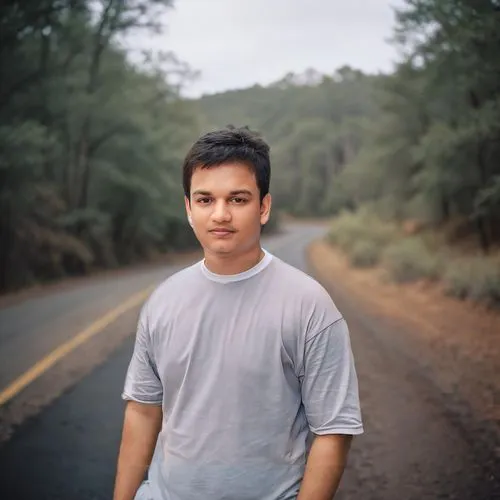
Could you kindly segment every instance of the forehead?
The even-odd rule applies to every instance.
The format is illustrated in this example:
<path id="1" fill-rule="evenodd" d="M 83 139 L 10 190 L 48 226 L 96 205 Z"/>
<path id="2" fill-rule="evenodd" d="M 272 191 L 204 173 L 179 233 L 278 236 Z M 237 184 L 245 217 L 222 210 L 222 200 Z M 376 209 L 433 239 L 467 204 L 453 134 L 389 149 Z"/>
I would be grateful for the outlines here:
<path id="1" fill-rule="evenodd" d="M 237 162 L 230 162 L 219 166 L 201 167 L 197 167 L 193 172 L 191 183 L 191 192 L 198 190 L 217 192 L 232 191 L 236 189 L 245 189 L 257 192 L 258 188 L 256 177 L 252 168 L 245 164 Z"/>

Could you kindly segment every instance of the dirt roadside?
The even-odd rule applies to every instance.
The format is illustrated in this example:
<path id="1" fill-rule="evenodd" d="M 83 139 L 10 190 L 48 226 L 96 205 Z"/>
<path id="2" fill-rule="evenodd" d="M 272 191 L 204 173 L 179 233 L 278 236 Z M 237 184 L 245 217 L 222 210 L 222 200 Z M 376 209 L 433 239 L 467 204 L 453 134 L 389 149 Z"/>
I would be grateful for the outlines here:
<path id="1" fill-rule="evenodd" d="M 389 338 L 389 342 L 395 348 L 403 350 L 419 363 L 442 393 L 450 397 L 459 412 L 467 412 L 478 424 L 478 429 L 483 435 L 487 434 L 489 443 L 495 442 L 496 453 L 500 458 L 500 313 L 475 305 L 445 296 L 437 286 L 421 283 L 412 285 L 398 286 L 383 280 L 380 270 L 363 270 L 351 268 L 343 254 L 324 241 L 316 241 L 309 247 L 308 256 L 310 266 L 321 282 L 343 290 L 371 317 L 381 319 L 392 326 L 391 331 L 397 333 Z"/>

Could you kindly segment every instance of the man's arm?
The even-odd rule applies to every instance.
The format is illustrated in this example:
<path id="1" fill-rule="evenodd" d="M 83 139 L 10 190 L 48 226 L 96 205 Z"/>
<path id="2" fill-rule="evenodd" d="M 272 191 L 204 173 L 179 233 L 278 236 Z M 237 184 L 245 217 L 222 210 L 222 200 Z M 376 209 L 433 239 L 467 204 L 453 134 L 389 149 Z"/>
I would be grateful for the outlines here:
<path id="1" fill-rule="evenodd" d="M 162 417 L 162 407 L 158 405 L 138 403 L 134 401 L 128 401 L 125 410 L 124 422 L 116 475 L 114 494 L 113 500 L 133 500 L 151 462 L 158 435 L 161 429 Z"/>
<path id="2" fill-rule="evenodd" d="M 315 436 L 309 454 L 298 500 L 332 500 L 337 490 L 342 477 L 353 436 L 363 434 L 357 377 L 350 342 L 349 330 L 346 321 L 342 317 L 306 340 L 302 382 L 302 398 L 310 430 Z"/>
<path id="3" fill-rule="evenodd" d="M 306 465 L 306 468 L 297 500 L 332 500 L 337 490 L 344 471 L 352 439 L 352 435 L 329 434 L 331 435 L 318 435 L 314 438 Z"/>

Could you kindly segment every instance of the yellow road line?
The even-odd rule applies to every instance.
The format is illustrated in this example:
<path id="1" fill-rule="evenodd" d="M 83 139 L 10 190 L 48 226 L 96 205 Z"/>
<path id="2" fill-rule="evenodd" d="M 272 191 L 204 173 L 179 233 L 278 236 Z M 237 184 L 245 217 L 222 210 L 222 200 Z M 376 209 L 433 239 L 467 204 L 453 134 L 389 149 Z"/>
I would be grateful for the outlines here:
<path id="1" fill-rule="evenodd" d="M 155 286 L 151 286 L 134 295 L 126 301 L 110 311 L 72 338 L 59 346 L 16 379 L 8 386 L 0 392 L 0 407 L 16 395 L 27 386 L 39 377 L 55 364 L 68 354 L 97 334 L 101 332 L 121 315 L 144 301 Z"/>

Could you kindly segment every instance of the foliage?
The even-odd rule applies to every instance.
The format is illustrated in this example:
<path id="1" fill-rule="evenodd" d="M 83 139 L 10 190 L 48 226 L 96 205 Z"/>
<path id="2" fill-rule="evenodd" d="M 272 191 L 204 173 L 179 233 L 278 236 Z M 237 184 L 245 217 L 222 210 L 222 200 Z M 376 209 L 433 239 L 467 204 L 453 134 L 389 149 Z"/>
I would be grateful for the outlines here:
<path id="1" fill-rule="evenodd" d="M 350 253 L 350 261 L 353 266 L 358 267 L 372 267 L 377 264 L 380 258 L 381 251 L 380 247 L 378 247 L 372 242 L 365 240 L 360 240 L 355 242 Z"/>
<path id="2" fill-rule="evenodd" d="M 372 95 L 373 81 L 377 79 L 347 67 L 343 67 L 330 76 L 306 73 L 302 75 L 290 74 L 266 88 L 259 86 L 202 97 L 197 103 L 199 111 L 212 129 L 230 124 L 246 125 L 259 130 L 271 145 L 272 169 L 271 187 L 275 206 L 295 216 L 324 216 L 333 214 L 353 204 L 339 175 L 349 161 L 354 159 L 361 145 L 361 138 L 366 117 L 374 117 L 376 105 Z"/>
<path id="3" fill-rule="evenodd" d="M 0 238 L 0 290 L 16 288 L 37 280 L 85 272 L 95 267 L 122 265 L 147 256 L 153 251 L 181 248 L 194 243 L 183 214 L 179 167 L 182 155 L 200 129 L 191 105 L 180 98 L 179 80 L 191 78 L 192 72 L 172 55 L 148 56 L 141 66 L 133 65 L 121 42 L 129 32 L 141 30 L 156 31 L 161 28 L 157 22 L 170 7 L 169 0 L 140 1 L 134 0 L 44 0 L 40 2 L 22 2 L 11 0 L 1 7 L 0 64 L 3 74 L 0 84 Z"/>
<path id="4" fill-rule="evenodd" d="M 447 0 L 407 0 L 396 12 L 393 42 L 402 56 L 391 74 L 368 75 L 349 67 L 340 68 L 331 75 L 321 75 L 309 69 L 300 76 L 292 73 L 267 88 L 259 86 L 202 98 L 199 103 L 200 111 L 213 126 L 235 121 L 257 127 L 271 143 L 273 155 L 273 191 L 276 202 L 282 209 L 300 216 L 335 215 L 344 210 L 355 210 L 369 201 L 379 214 L 400 221 L 413 217 L 437 225 L 457 219 L 467 221 L 468 232 L 477 234 L 478 245 L 487 253 L 500 238 L 500 57 L 500 8 L 495 1 Z"/>
<path id="5" fill-rule="evenodd" d="M 393 243 L 386 248 L 382 258 L 384 265 L 388 271 L 391 278 L 396 282 L 401 283 L 415 281 L 421 279 L 437 279 L 439 275 L 441 264 L 438 254 L 431 252 L 419 237 L 413 237 L 409 238 L 403 238 Z"/>
<path id="6" fill-rule="evenodd" d="M 475 301 L 496 307 L 500 307 L 500 256 L 467 256 L 447 245 L 442 235 L 432 232 L 424 232 L 411 236 L 405 236 L 404 231 L 393 224 L 382 220 L 372 212 L 364 208 L 355 213 L 344 213 L 334 219 L 327 237 L 328 241 L 345 251 L 354 267 L 368 268 L 380 264 L 391 280 L 397 283 L 406 283 L 421 280 L 441 281 L 446 293 L 457 298 Z"/>
<path id="7" fill-rule="evenodd" d="M 270 85 L 230 91 L 191 100 L 181 99 L 182 85 L 196 74 L 172 53 L 145 54 L 141 65 L 135 64 L 123 41 L 136 30 L 158 31 L 172 0 L 43 0 L 39 2 L 8 1 L 2 6 L 0 41 L 0 148 L 0 291 L 24 285 L 39 278 L 86 272 L 94 267 L 124 265 L 159 251 L 184 248 L 196 243 L 183 214 L 179 166 L 188 145 L 203 131 L 231 124 L 257 128 L 271 144 L 273 213 L 287 212 L 295 216 L 333 216 L 370 207 L 359 221 L 342 214 L 330 236 L 351 252 L 360 266 L 377 260 L 394 233 L 390 223 L 374 222 L 380 217 L 399 223 L 411 217 L 439 227 L 457 221 L 463 221 L 467 235 L 473 234 L 485 255 L 500 241 L 500 8 L 494 0 L 407 0 L 396 11 L 393 41 L 401 56 L 392 73 L 369 75 L 346 65 L 327 75 L 310 69 L 301 74 L 290 73 Z M 402 261 L 417 250 L 404 246 L 393 251 Z M 420 270 L 407 271 L 428 275 L 433 266 L 428 258 Z M 279 217 L 273 216 L 265 232 L 275 229 Z"/>
<path id="8" fill-rule="evenodd" d="M 369 253 L 359 245 L 365 244 L 372 247 L 374 255 L 378 256 L 381 250 L 396 238 L 398 237 L 397 229 L 393 224 L 384 221 L 367 210 L 360 210 L 355 213 L 345 212 L 335 219 L 332 223 L 328 236 L 329 241 L 335 244 L 345 251 L 350 253 L 358 246 L 357 252 Z"/>
<path id="9" fill-rule="evenodd" d="M 500 261 L 496 259 L 489 260 L 481 257 L 457 259 L 449 264 L 444 275 L 444 280 L 447 294 L 463 299 L 470 299 L 475 301 L 488 303 L 494 306 L 500 306 Z"/>

